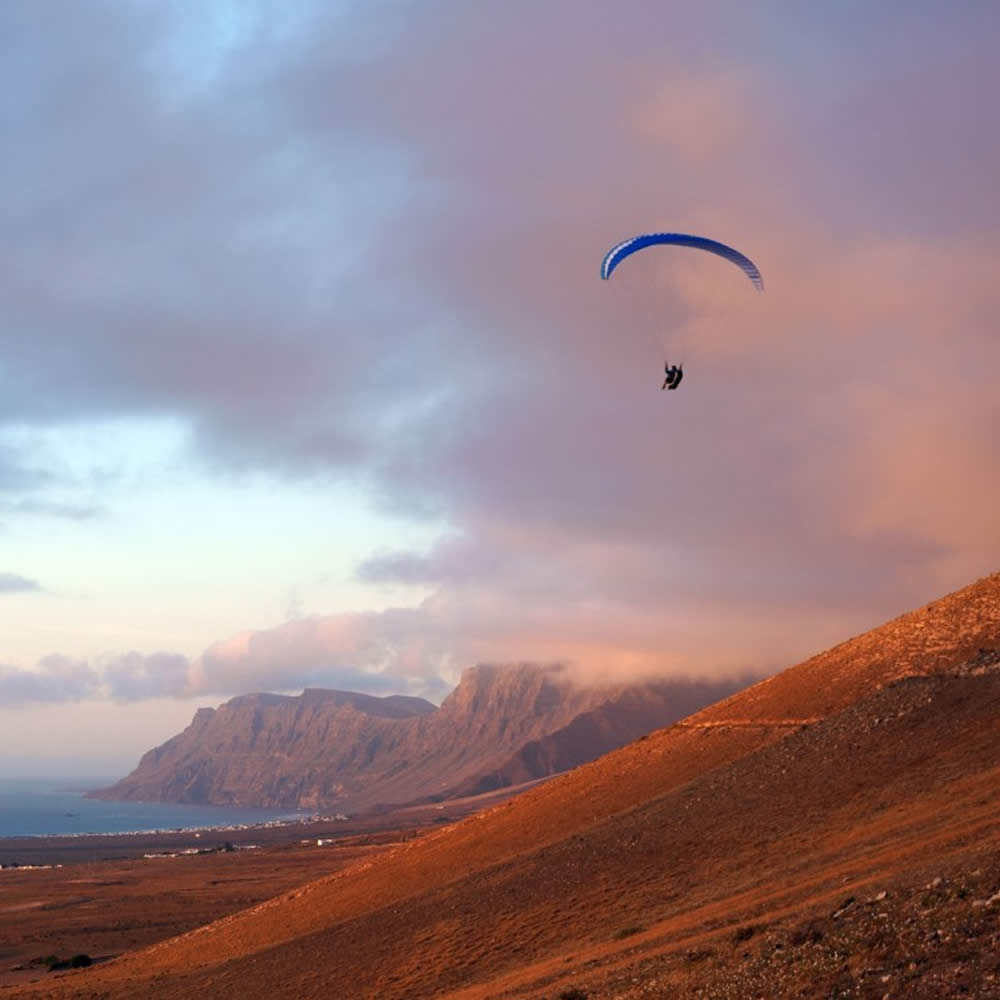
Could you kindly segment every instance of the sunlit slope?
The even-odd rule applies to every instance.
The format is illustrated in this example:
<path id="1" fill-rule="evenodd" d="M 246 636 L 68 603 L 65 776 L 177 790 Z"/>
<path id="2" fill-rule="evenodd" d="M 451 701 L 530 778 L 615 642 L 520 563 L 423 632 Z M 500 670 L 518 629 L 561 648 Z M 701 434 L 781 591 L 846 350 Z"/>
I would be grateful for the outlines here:
<path id="1" fill-rule="evenodd" d="M 766 721 L 822 718 L 893 680 L 901 677 L 948 671 L 975 658 L 980 650 L 1000 647 L 1000 573 L 994 574 L 834 647 L 693 715 L 688 721 L 706 725 L 725 721 Z"/>

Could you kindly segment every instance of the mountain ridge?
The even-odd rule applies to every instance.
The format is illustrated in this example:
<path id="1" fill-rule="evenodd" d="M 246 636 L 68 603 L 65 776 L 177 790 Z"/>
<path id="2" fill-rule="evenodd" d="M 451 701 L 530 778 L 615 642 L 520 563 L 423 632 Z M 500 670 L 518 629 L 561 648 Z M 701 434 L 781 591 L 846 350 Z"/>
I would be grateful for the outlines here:
<path id="1" fill-rule="evenodd" d="M 520 664 L 470 666 L 440 706 L 405 696 L 378 697 L 350 692 L 308 689 L 298 696 L 262 693 L 237 696 L 215 709 L 199 709 L 187 729 L 146 753 L 132 773 L 113 786 L 90 794 L 102 798 L 315 809 L 357 810 L 476 794 L 548 776 L 575 766 L 676 719 L 734 689 L 739 682 L 699 683 L 671 682 L 580 688 L 564 668 Z"/>

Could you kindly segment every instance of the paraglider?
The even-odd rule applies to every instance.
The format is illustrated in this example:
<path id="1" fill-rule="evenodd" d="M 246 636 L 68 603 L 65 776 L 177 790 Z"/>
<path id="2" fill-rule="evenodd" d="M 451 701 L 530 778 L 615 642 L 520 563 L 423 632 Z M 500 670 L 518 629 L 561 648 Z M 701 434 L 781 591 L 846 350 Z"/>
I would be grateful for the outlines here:
<path id="1" fill-rule="evenodd" d="M 661 389 L 668 389 L 673 390 L 678 387 L 683 377 L 683 370 L 682 365 L 680 366 L 665 364 L 665 377 L 663 385 Z"/>
<path id="2" fill-rule="evenodd" d="M 655 245 L 674 245 L 694 248 L 713 253 L 730 261 L 742 269 L 758 291 L 763 291 L 763 281 L 759 269 L 750 259 L 735 249 L 717 241 L 700 236 L 675 233 L 642 234 L 618 244 L 609 251 L 604 258 L 601 268 L 602 279 L 607 279 L 622 260 L 639 250 Z"/>
<path id="3" fill-rule="evenodd" d="M 657 245 L 673 245 L 703 250 L 717 255 L 740 267 L 758 291 L 763 291 L 763 280 L 759 269 L 749 258 L 726 244 L 701 236 L 677 233 L 651 233 L 637 236 L 617 244 L 604 257 L 601 267 L 601 279 L 608 279 L 619 264 L 628 256 L 647 247 Z M 665 379 L 661 389 L 676 389 L 683 377 L 682 367 L 666 363 L 665 368 Z"/>

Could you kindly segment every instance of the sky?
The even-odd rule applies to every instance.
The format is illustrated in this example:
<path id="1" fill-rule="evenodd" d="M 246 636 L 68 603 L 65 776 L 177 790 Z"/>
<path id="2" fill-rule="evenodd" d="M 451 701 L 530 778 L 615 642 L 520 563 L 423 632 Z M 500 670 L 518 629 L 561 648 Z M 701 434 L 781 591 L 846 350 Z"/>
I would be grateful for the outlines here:
<path id="1" fill-rule="evenodd" d="M 1000 548 L 997 366 L 1000 141 L 992 105 L 1000 86 L 1000 6 L 984 2 L 745 3 L 716 0 L 419 0 L 297 0 L 42 0 L 0 6 L 0 220 L 0 773 L 122 774 L 205 706 L 245 692 L 326 687 L 442 698 L 476 662 L 570 662 L 584 680 L 765 675 L 996 570 Z M 762 269 L 763 295 L 730 263 L 695 250 L 655 247 L 627 260 L 606 283 L 598 274 L 603 253 L 624 238 L 653 230 L 696 232 L 735 245 Z M 679 391 L 660 392 L 665 360 L 685 363 Z"/>

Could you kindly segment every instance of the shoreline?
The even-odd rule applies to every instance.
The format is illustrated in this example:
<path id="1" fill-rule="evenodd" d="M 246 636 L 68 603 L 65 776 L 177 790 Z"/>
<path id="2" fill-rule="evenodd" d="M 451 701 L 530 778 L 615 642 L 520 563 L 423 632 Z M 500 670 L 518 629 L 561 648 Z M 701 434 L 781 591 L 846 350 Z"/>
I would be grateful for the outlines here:
<path id="1" fill-rule="evenodd" d="M 324 816 L 317 814 L 308 814 L 301 817 L 280 818 L 259 823 L 249 823 L 202 825 L 112 831 L 54 832 L 8 835 L 0 834 L 0 850 L 6 841 L 17 840 L 96 837 L 123 837 L 147 835 L 160 835 L 241 831 L 300 825 L 312 823 L 332 823 L 345 821 L 335 816 Z"/>
<path id="2" fill-rule="evenodd" d="M 0 838 L 0 877 L 14 871 L 35 869 L 62 864 L 81 864 L 140 859 L 147 853 L 163 853 L 180 854 L 199 849 L 207 853 L 230 842 L 235 850 L 246 850 L 252 842 L 255 847 L 274 847 L 289 844 L 298 844 L 301 840 L 330 839 L 381 832 L 398 826 L 398 820 L 387 817 L 370 817 L 367 822 L 326 821 L 314 818 L 292 823 L 229 826 L 87 834 L 30 835 Z"/>
<path id="3" fill-rule="evenodd" d="M 346 838 L 374 836 L 402 829 L 414 830 L 452 822 L 505 800 L 548 779 L 537 780 L 464 799 L 378 809 L 351 816 L 310 814 L 300 819 L 269 820 L 258 824 L 234 824 L 107 833 L 68 833 L 23 835 L 0 838 L 0 878 L 11 871 L 60 864 L 92 864 L 100 862 L 140 859 L 147 853 L 181 853 L 193 848 L 209 849 L 229 840 L 235 850 L 245 849 L 251 841 L 255 847 L 276 847 L 318 840 L 334 842 Z"/>

